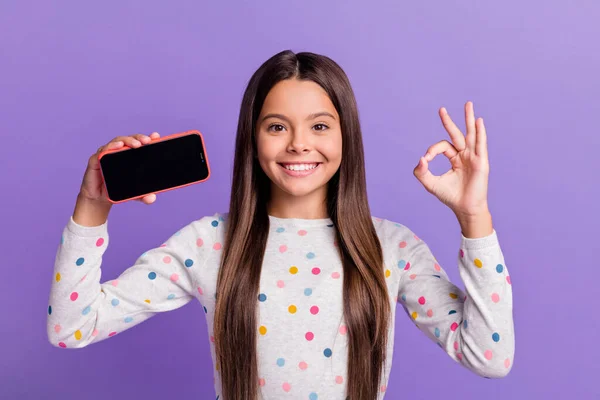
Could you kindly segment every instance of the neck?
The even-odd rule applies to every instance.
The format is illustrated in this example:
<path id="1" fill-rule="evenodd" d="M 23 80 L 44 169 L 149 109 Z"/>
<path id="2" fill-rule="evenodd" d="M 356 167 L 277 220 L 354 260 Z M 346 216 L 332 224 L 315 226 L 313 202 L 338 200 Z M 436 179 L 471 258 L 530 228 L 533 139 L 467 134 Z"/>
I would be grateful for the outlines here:
<path id="1" fill-rule="evenodd" d="M 295 196 L 283 191 L 275 185 L 272 185 L 271 197 L 267 205 L 268 214 L 278 218 L 320 219 L 328 218 L 327 205 L 327 185 L 304 196 Z"/>

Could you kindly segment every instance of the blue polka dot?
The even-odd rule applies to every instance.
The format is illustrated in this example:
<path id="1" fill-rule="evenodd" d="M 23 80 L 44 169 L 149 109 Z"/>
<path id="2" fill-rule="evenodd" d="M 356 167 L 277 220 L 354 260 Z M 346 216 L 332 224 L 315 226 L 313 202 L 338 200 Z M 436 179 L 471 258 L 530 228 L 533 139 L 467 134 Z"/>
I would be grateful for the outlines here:
<path id="1" fill-rule="evenodd" d="M 217 227 L 219 223 L 217 220 L 213 220 L 211 223 L 211 224 L 213 227 Z"/>
<path id="2" fill-rule="evenodd" d="M 439 278 L 440 278 L 440 275 L 435 275 L 435 274 L 432 276 Z"/>
<path id="3" fill-rule="evenodd" d="M 51 315 L 52 313 L 52 307 L 50 306 L 48 306 L 48 314 Z"/>
<path id="4" fill-rule="evenodd" d="M 406 302 L 406 295 L 404 294 L 403 293 L 401 297 L 404 302 Z"/>
<path id="5" fill-rule="evenodd" d="M 437 344 L 439 347 L 443 349 L 443 346 L 442 345 L 438 340 Z"/>
<path id="6" fill-rule="evenodd" d="M 151 280 L 154 280 L 156 277 L 157 276 L 155 272 L 151 272 L 148 274 L 148 278 Z"/>
<path id="7" fill-rule="evenodd" d="M 83 315 L 87 315 L 91 310 L 91 308 L 92 307 L 88 306 L 84 308 L 82 312 Z"/>
<path id="8" fill-rule="evenodd" d="M 463 323 L 463 327 L 466 328 L 467 328 L 467 324 L 468 326 L 467 321 L 468 320 L 464 320 Z"/>
<path id="9" fill-rule="evenodd" d="M 498 264 L 496 267 L 496 271 L 499 273 L 502 273 L 504 268 L 502 264 Z"/>
<path id="10" fill-rule="evenodd" d="M 330 348 L 326 348 L 323 353 L 325 356 L 326 357 L 331 357 L 332 353 L 332 350 Z"/>
<path id="11" fill-rule="evenodd" d="M 119 305 L 119 300 L 115 298 L 115 300 L 114 298 L 111 302 L 112 306 L 116 306 Z"/>
<path id="12" fill-rule="evenodd" d="M 221 222 L 225 221 L 224 217 L 223 216 L 219 216 L 219 221 L 223 221 Z"/>
<path id="13" fill-rule="evenodd" d="M 313 392 L 311 392 L 309 396 L 309 400 L 318 400 L 318 396 L 317 393 Z"/>
<path id="14" fill-rule="evenodd" d="M 398 267 L 400 268 L 404 268 L 406 265 L 406 261 L 404 260 L 400 260 L 398 263 Z"/>
<path id="15" fill-rule="evenodd" d="M 285 228 L 281 227 L 280 227 L 276 229 L 276 232 L 281 233 L 285 231 Z"/>
<path id="16" fill-rule="evenodd" d="M 267 297 L 264 293 L 261 293 L 260 295 L 259 293 L 258 300 L 262 302 L 266 301 Z"/>
<path id="17" fill-rule="evenodd" d="M 332 227 L 335 225 L 333 224 L 328 224 L 327 227 Z"/>
<path id="18" fill-rule="evenodd" d="M 312 294 L 312 290 L 311 288 L 307 288 L 304 290 L 304 294 L 307 296 L 310 296 Z"/>
<path id="19" fill-rule="evenodd" d="M 145 257 L 148 253 L 149 252 L 145 252 L 139 257 Z"/>
<path id="20" fill-rule="evenodd" d="M 434 335 L 438 338 L 440 337 L 440 332 L 439 328 L 436 327 L 434 331 Z"/>
<path id="21" fill-rule="evenodd" d="M 192 266 L 194 262 L 192 262 L 194 261 L 190 259 L 186 259 L 185 262 L 185 266 L 188 267 L 188 268 Z"/>
<path id="22" fill-rule="evenodd" d="M 204 312 L 207 313 L 207 308 L 204 306 L 203 305 Z"/>
<path id="23" fill-rule="evenodd" d="M 124 320 L 124 322 L 129 323 L 133 321 L 133 318 L 131 317 L 126 317 Z"/>
<path id="24" fill-rule="evenodd" d="M 173 235 L 178 236 L 181 234 L 181 230 L 179 231 L 178 231 Z"/>
<path id="25" fill-rule="evenodd" d="M 277 360 L 277 364 L 279 367 L 283 367 L 285 364 L 285 360 L 282 358 L 278 358 Z"/>
<path id="26" fill-rule="evenodd" d="M 175 294 L 169 294 L 167 298 L 167 299 L 171 300 L 175 298 Z"/>
<path id="27" fill-rule="evenodd" d="M 305 256 L 309 259 L 313 259 L 315 256 L 315 254 L 311 252 L 310 252 Z"/>
<path id="28" fill-rule="evenodd" d="M 500 336 L 496 331 L 494 334 L 493 332 L 492 338 L 495 342 L 499 342 L 500 338 Z"/>
<path id="29" fill-rule="evenodd" d="M 456 310 L 450 310 L 448 313 L 448 315 L 455 314 L 456 312 Z"/>
<path id="30" fill-rule="evenodd" d="M 77 266 L 81 266 L 84 262 L 85 261 L 83 257 L 80 257 L 80 258 L 76 260 L 76 264 Z"/>
<path id="31" fill-rule="evenodd" d="M 64 235 L 61 235 L 61 242 L 59 243 L 64 244 Z"/>

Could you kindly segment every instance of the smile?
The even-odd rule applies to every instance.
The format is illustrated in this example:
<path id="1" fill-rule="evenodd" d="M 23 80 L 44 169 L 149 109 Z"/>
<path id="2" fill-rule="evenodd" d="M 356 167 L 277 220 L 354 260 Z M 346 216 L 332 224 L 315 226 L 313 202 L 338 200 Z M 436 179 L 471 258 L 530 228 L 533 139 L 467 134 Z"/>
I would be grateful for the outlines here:
<path id="1" fill-rule="evenodd" d="M 313 174 L 320 167 L 321 163 L 292 164 L 280 163 L 282 164 L 277 163 L 283 170 L 287 174 L 291 176 L 298 177 L 304 177 Z"/>

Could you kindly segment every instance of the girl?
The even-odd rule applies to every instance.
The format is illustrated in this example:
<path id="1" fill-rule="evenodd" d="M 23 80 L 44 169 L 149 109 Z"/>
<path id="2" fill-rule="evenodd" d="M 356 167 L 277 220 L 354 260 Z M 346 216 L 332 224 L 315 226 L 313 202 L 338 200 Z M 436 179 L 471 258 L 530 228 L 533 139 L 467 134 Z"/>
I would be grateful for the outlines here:
<path id="1" fill-rule="evenodd" d="M 100 283 L 101 259 L 108 246 L 107 219 L 110 208 L 100 177 L 97 154 L 106 149 L 143 146 L 159 134 L 117 137 L 91 156 L 73 214 L 64 229 L 56 259 L 47 320 L 49 341 L 60 348 L 81 348 L 121 333 L 160 312 L 177 309 L 195 298 L 202 304 L 207 319 L 211 352 L 215 368 L 214 383 L 217 399 L 383 399 L 388 381 L 393 350 L 396 302 L 400 303 L 415 325 L 459 364 L 484 377 L 504 377 L 511 369 L 514 350 L 511 285 L 487 205 L 488 162 L 485 130 L 482 119 L 475 121 L 472 102 L 465 105 L 467 133 L 465 138 L 442 107 L 440 117 L 453 143 L 443 140 L 430 147 L 413 171 L 416 178 L 455 213 L 462 229 L 457 265 L 467 293 L 452 284 L 426 244 L 406 226 L 371 216 L 367 200 L 362 139 L 355 98 L 346 74 L 334 61 L 322 55 L 284 51 L 267 60 L 252 76 L 242 100 L 236 139 L 234 169 L 229 210 L 193 221 L 168 239 L 164 244 L 145 253 L 117 279 Z M 441 152 L 449 158 L 453 168 L 439 178 L 428 171 L 428 162 Z M 152 204 L 156 196 L 148 195 L 141 201 Z"/>

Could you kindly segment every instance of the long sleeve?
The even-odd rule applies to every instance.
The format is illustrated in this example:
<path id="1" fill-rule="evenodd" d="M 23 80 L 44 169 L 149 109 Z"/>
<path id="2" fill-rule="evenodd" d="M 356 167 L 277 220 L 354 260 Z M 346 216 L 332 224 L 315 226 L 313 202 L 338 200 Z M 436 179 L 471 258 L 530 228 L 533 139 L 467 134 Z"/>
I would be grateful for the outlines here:
<path id="1" fill-rule="evenodd" d="M 510 278 L 496 234 L 495 229 L 492 234 L 481 238 L 467 238 L 462 235 L 458 258 L 459 274 L 465 285 L 465 293 L 450 281 L 445 271 L 439 264 L 426 243 L 411 232 L 403 238 L 401 243 L 399 267 L 403 271 L 399 285 L 398 300 L 417 327 L 442 348 L 452 359 L 478 375 L 488 378 L 500 378 L 506 376 L 512 367 L 515 344 L 512 310 L 512 290 Z"/>
<path id="2" fill-rule="evenodd" d="M 86 227 L 76 224 L 71 217 L 64 229 L 56 255 L 47 315 L 47 334 L 51 345 L 63 348 L 80 348 L 116 335 L 146 320 L 156 314 L 180 308 L 194 298 L 194 293 L 199 287 L 194 270 L 200 268 L 209 249 L 202 245 L 204 236 L 212 234 L 203 227 L 212 223 L 215 218 L 205 217 L 186 226 L 172 236 L 162 245 L 144 253 L 116 279 L 101 283 L 101 270 L 102 258 L 109 244 L 108 223 L 94 227 Z"/>

